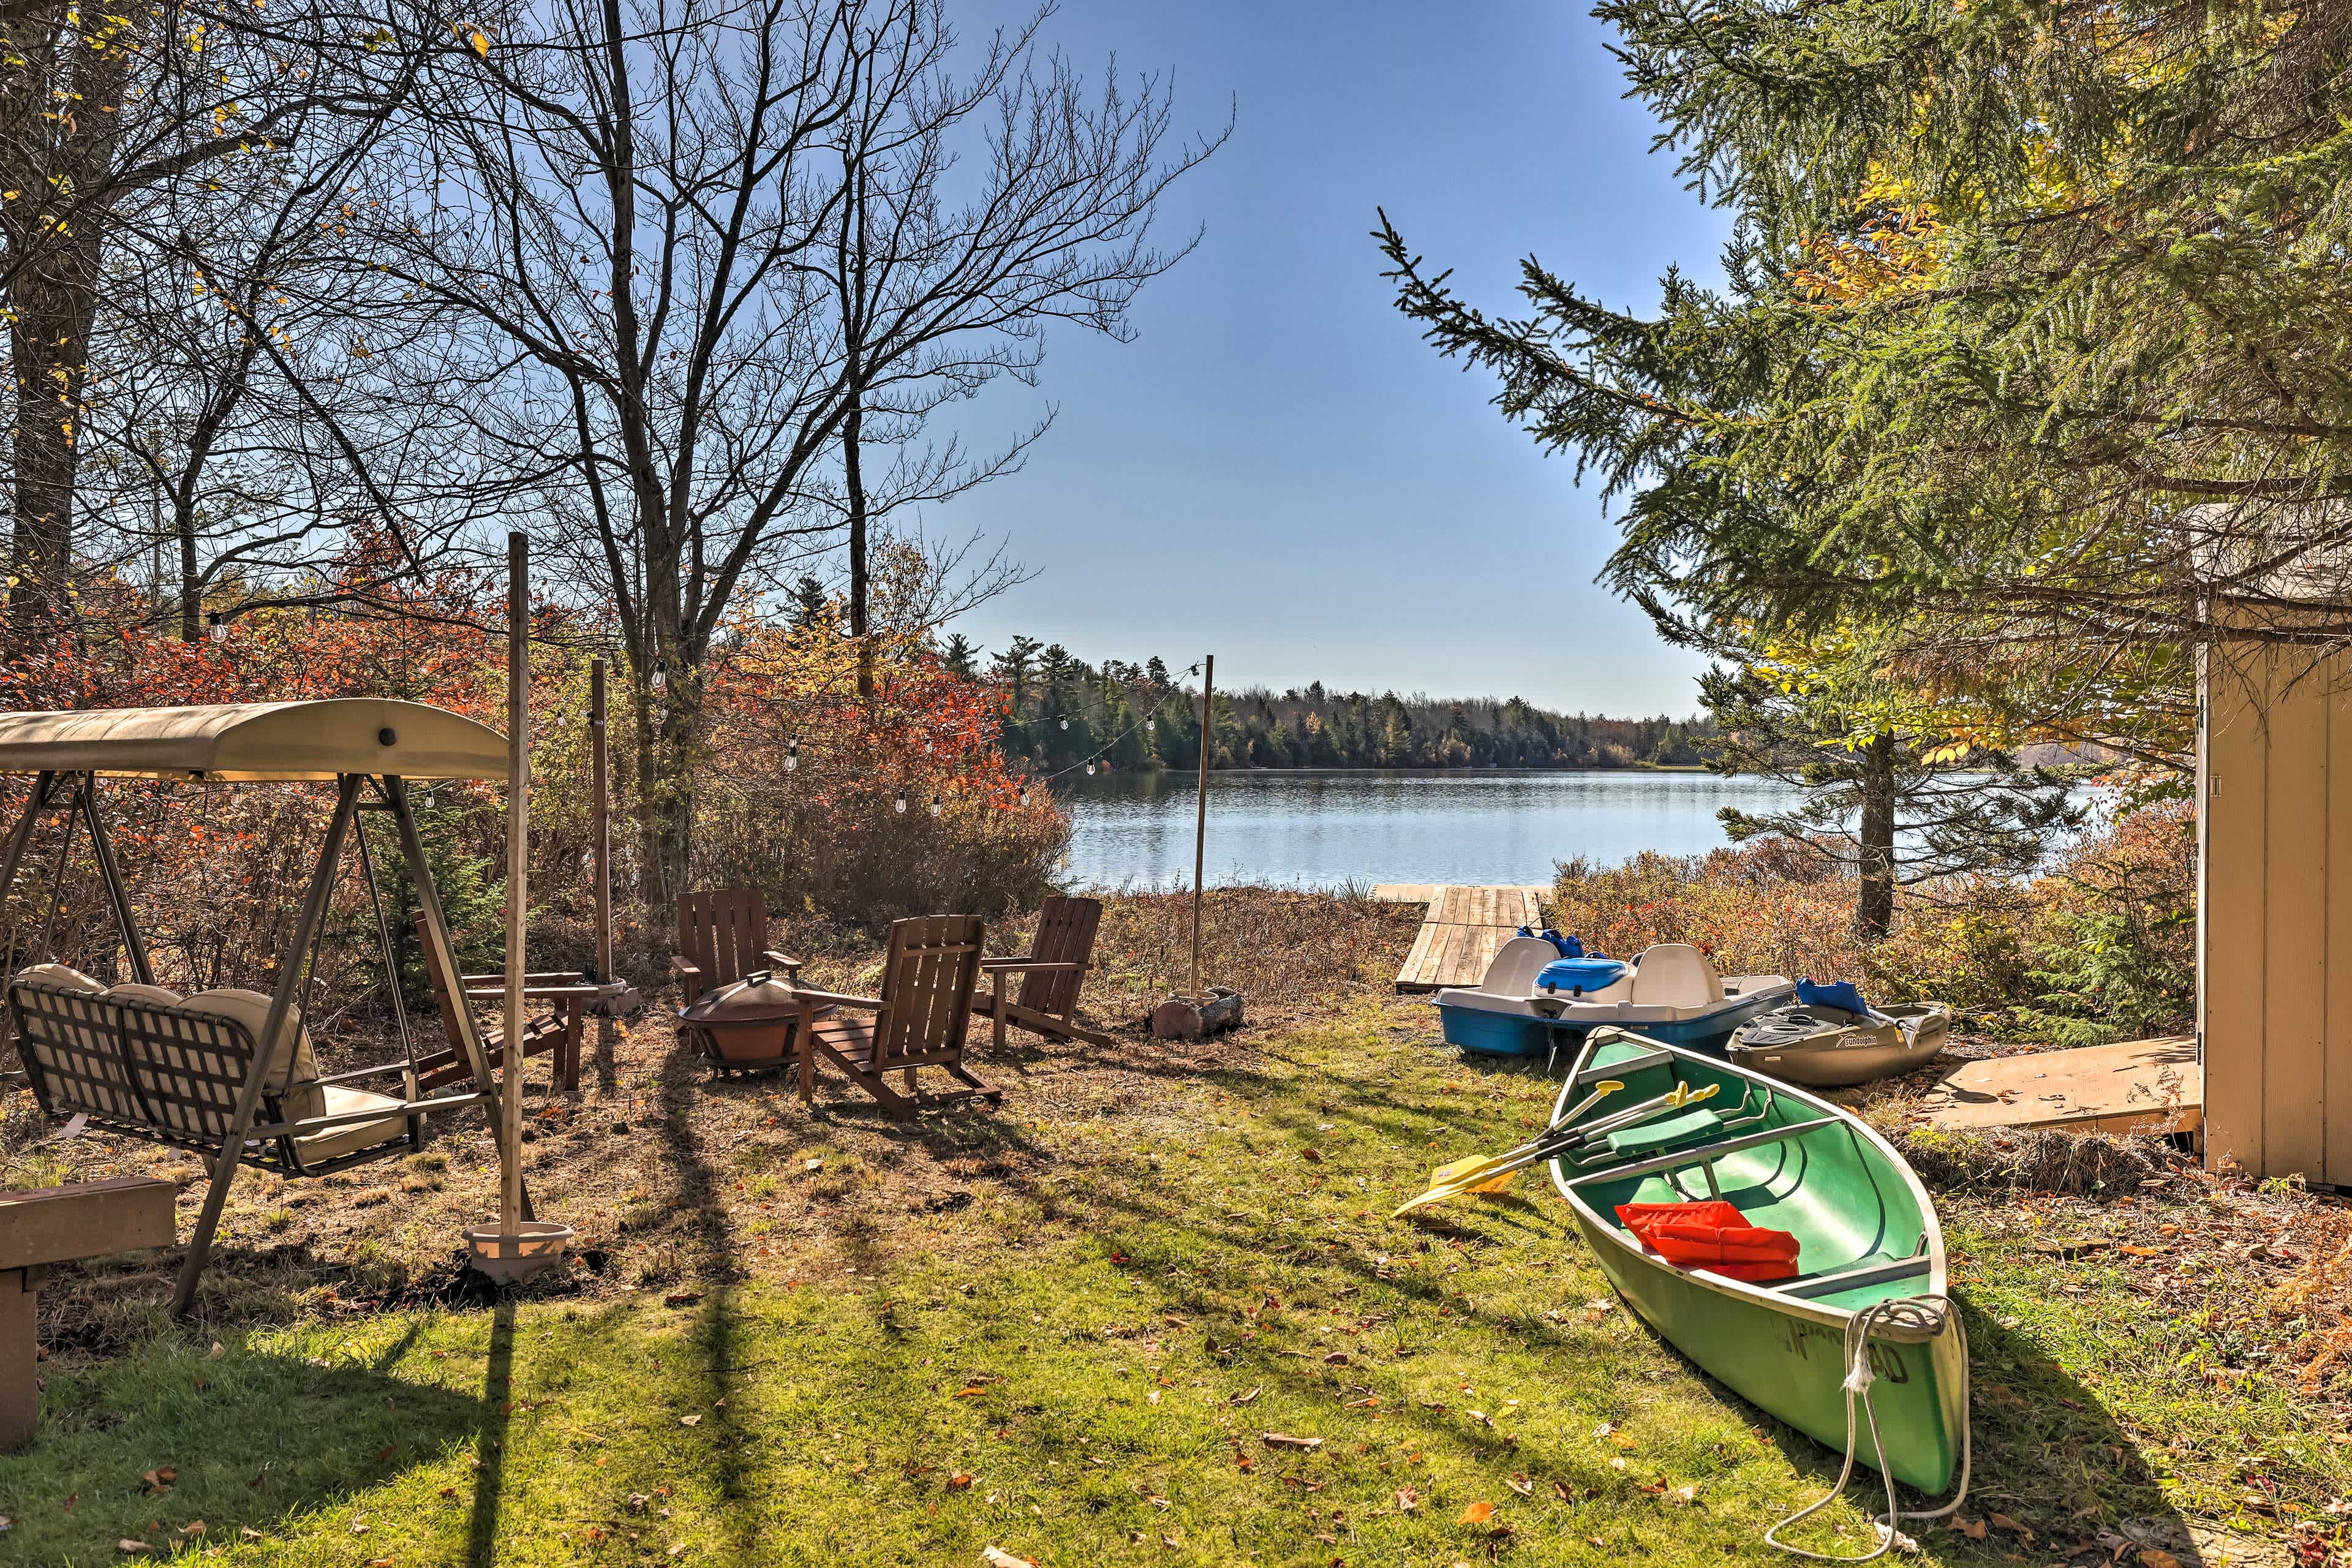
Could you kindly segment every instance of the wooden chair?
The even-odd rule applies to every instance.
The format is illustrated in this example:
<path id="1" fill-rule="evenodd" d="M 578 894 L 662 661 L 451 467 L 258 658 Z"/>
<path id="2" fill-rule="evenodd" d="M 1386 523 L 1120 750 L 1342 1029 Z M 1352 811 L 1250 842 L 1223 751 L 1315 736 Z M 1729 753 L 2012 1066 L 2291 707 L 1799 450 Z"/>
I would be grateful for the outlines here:
<path id="1" fill-rule="evenodd" d="M 800 1088 L 805 1101 L 814 1103 L 816 1058 L 827 1057 L 892 1116 L 910 1116 L 919 1106 L 946 1104 L 979 1097 L 998 1103 L 1003 1096 L 971 1073 L 962 1063 L 984 935 L 983 923 L 978 916 L 938 916 L 897 921 L 891 927 L 880 997 L 870 997 L 796 988 L 802 1009 L 798 1024 Z M 920 1092 L 916 1069 L 939 1067 L 969 1088 L 939 1097 Z M 871 1018 L 820 1016 L 826 1007 L 871 1013 Z M 901 1086 L 894 1089 L 887 1079 L 894 1072 L 901 1074 Z"/>
<path id="2" fill-rule="evenodd" d="M 1080 1039 L 1103 1047 L 1114 1044 L 1108 1037 L 1075 1024 L 1075 1011 L 1101 919 L 1102 904 L 1093 899 L 1056 896 L 1045 899 L 1028 956 L 982 960 L 982 972 L 992 982 L 989 994 L 974 998 L 974 1012 L 992 1018 L 992 1045 L 1002 1048 L 1008 1023 L 1052 1038 Z M 1006 997 L 1006 976 L 1017 973 L 1023 977 L 1016 999 Z"/>
<path id="3" fill-rule="evenodd" d="M 709 991 L 733 983 L 761 970 L 781 971 L 788 983 L 795 979 L 802 962 L 766 946 L 768 917 L 763 897 L 755 888 L 728 888 L 710 892 L 679 894 L 677 900 L 677 933 L 681 953 L 672 956 L 672 971 L 679 977 L 685 1002 L 689 1005 Z"/>
<path id="4" fill-rule="evenodd" d="M 579 1088 L 579 1062 L 585 1006 L 605 993 L 579 972 L 539 972 L 525 974 L 525 1000 L 552 1002 L 551 1010 L 525 1019 L 522 1042 L 524 1058 L 553 1053 L 553 1074 L 566 1090 Z M 425 938 L 423 915 L 417 917 L 421 944 L 446 1037 L 446 1048 L 418 1056 L 419 1089 L 427 1090 L 448 1084 L 472 1081 L 472 1073 L 463 1048 L 458 1006 L 502 1000 L 505 982 L 503 973 L 463 975 L 463 1002 L 436 959 L 432 942 Z M 502 1025 L 481 1027 L 480 1041 L 494 1068 L 503 1058 L 505 1038 Z"/>

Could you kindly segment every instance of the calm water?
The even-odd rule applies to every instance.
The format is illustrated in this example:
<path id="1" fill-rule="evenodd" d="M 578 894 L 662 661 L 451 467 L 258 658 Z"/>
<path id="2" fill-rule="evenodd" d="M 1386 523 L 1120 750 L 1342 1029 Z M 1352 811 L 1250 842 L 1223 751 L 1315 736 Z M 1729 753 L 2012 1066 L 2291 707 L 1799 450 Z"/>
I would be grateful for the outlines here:
<path id="1" fill-rule="evenodd" d="M 1798 792 L 1769 782 L 1698 773 L 1483 771 L 1453 773 L 1283 771 L 1216 773 L 1212 780 L 1205 865 L 1210 882 L 1328 887 L 1345 882 L 1538 883 L 1550 881 L 1555 861 L 1578 856 L 1606 865 L 1647 849 L 1680 855 L 1702 853 L 1727 843 L 1715 814 L 1726 804 L 1758 811 L 1793 801 Z M 1192 775 L 1163 773 L 1070 778 L 1057 785 L 1073 812 L 1075 828 L 1067 874 L 1072 881 L 1095 888 L 1191 882 L 1195 794 Z"/>

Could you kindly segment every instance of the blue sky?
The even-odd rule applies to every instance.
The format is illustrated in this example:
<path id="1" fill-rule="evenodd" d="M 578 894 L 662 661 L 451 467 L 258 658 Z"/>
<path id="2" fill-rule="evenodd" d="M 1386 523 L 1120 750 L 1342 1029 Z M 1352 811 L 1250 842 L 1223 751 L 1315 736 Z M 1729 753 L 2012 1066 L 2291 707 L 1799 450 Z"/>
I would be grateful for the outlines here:
<path id="1" fill-rule="evenodd" d="M 1491 407 L 1492 380 L 1438 359 L 1391 306 L 1370 231 L 1383 205 L 1419 250 L 1483 303 L 1508 308 L 1518 259 L 1528 252 L 1610 303 L 1648 309 L 1668 264 L 1713 280 L 1727 222 L 1680 186 L 1643 106 L 1627 100 L 1603 30 L 1578 5 L 1478 0 L 1475 4 L 1066 0 L 1046 33 L 1090 72 L 1116 50 L 1122 68 L 1171 71 L 1180 123 L 1212 129 L 1234 113 L 1233 139 L 1171 193 L 1165 216 L 1171 237 L 1204 228 L 1199 249 L 1138 301 L 1135 342 L 1116 345 L 1068 329 L 1051 335 L 1040 388 L 993 388 L 957 420 L 974 443 L 1006 437 L 1050 402 L 1060 416 L 1023 471 L 936 510 L 923 521 L 937 534 L 984 529 L 1041 574 L 961 625 L 991 649 L 1024 631 L 1089 658 L 1218 656 L 1220 682 L 1507 696 L 1593 712 L 1691 711 L 1696 660 L 1659 642 L 1644 616 L 1591 583 L 1616 535 L 1595 494 Z M 1013 7 L 951 7 L 968 37 Z"/>

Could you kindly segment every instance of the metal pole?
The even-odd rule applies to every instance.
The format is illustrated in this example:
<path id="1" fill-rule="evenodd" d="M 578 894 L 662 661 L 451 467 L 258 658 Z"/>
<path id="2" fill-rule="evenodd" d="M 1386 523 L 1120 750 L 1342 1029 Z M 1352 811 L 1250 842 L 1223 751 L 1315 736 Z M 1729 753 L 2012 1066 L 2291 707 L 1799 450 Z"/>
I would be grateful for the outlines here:
<path id="1" fill-rule="evenodd" d="M 600 656 L 591 661 L 591 730 L 593 811 L 597 977 L 599 984 L 611 984 L 614 979 L 609 786 L 607 665 Z M 600 1029 L 610 1026 L 600 1021 Z"/>
<path id="2" fill-rule="evenodd" d="M 103 826 L 95 792 L 96 772 L 85 773 L 81 795 L 84 817 L 90 836 L 97 865 L 136 982 L 146 986 L 155 984 L 153 970 L 135 920 L 130 898 Z"/>
<path id="3" fill-rule="evenodd" d="M 501 1222 L 505 1233 L 513 1235 L 522 1216 L 520 1142 L 523 1056 L 526 916 L 528 895 L 529 760 L 528 664 L 529 611 L 529 550 L 527 535 L 517 530 L 509 534 L 509 603 L 508 655 L 509 805 L 506 895 L 507 908 L 503 1012 L 504 1081 L 499 1105 L 503 1123 Z"/>
<path id="4" fill-rule="evenodd" d="M 1213 741 L 1212 727 L 1213 677 L 1213 654 L 1204 658 L 1196 805 L 1195 882 L 1192 904 L 1192 945 L 1190 998 L 1197 1004 L 1202 995 L 1200 979 L 1202 890 L 1203 878 L 1206 810 Z"/>
<path id="5" fill-rule="evenodd" d="M 387 774 L 382 783 L 398 831 L 401 850 L 424 921 L 424 941 L 436 955 L 443 974 L 457 976 L 462 973 L 417 825 L 407 797 L 404 779 Z M 502 1089 L 483 1046 L 477 1019 L 470 1004 L 462 1000 L 452 1009 L 457 1025 L 457 1046 L 467 1063 L 478 1090 L 490 1095 L 493 1106 L 490 1121 L 493 1137 L 502 1144 L 501 1161 L 506 1124 L 502 1105 Z M 526 1184 L 523 1194 L 523 1218 L 536 1218 Z"/>
<path id="6" fill-rule="evenodd" d="M 218 1154 L 169 1310 L 174 1318 L 184 1317 L 192 1304 L 210 1246 L 243 1152 L 247 1131 L 252 1125 L 277 1055 L 272 1047 L 283 1032 L 300 1030 L 301 1021 L 290 1017 L 305 968 L 305 959 L 327 911 L 344 841 L 355 816 L 362 776 L 348 773 L 339 777 L 339 794 L 315 872 L 279 968 L 263 1026 L 254 1040 L 255 1051 Z"/>
<path id="7" fill-rule="evenodd" d="M 0 912 L 4 912 L 25 854 L 40 816 L 47 806 L 56 773 L 45 771 L 37 776 L 25 812 L 10 836 L 4 861 L 0 861 Z M 16 929 L 12 921 L 8 927 L 7 947 L 0 955 L 12 973 L 16 966 L 15 942 Z"/>

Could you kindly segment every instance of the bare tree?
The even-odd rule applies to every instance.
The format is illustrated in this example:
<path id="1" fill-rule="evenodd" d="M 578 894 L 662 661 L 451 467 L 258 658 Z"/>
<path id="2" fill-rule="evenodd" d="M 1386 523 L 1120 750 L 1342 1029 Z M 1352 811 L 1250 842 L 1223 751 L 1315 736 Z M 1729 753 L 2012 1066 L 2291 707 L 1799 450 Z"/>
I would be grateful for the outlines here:
<path id="1" fill-rule="evenodd" d="M 968 462 L 957 449 L 928 447 L 894 468 L 877 496 L 866 483 L 865 447 L 909 447 L 931 414 L 1007 374 L 1034 384 L 1049 321 L 1069 321 L 1123 342 L 1132 335 L 1127 309 L 1144 284 L 1189 253 L 1199 235 L 1167 251 L 1148 244 L 1159 200 L 1171 184 L 1221 145 L 1223 134 L 1167 151 L 1172 102 L 1149 77 L 1129 93 L 1113 69 L 1095 95 L 1059 53 L 1039 55 L 1038 32 L 1053 7 L 1043 5 L 1019 31 L 995 33 L 959 73 L 956 37 L 940 0 L 902 0 L 860 15 L 852 29 L 860 90 L 832 136 L 841 195 L 831 237 L 829 276 L 842 331 L 845 399 L 839 458 L 848 563 L 848 630 L 861 640 L 860 691 L 873 698 L 869 562 L 875 528 L 894 509 L 922 500 L 942 500 L 1014 469 L 1044 422 L 996 455 Z M 959 161 L 968 154 L 982 165 L 955 195 Z"/>
<path id="2" fill-rule="evenodd" d="M 263 268 L 242 279 L 247 314 L 210 392 L 163 384 L 146 355 L 239 294 L 225 286 L 203 299 L 208 256 L 250 247 L 247 227 L 291 219 L 357 166 L 352 128 L 378 119 L 406 92 L 413 69 L 392 28 L 328 0 L 282 6 L 167 5 L 123 16 L 58 3 L 8 7 L 0 21 L 0 275 L 9 313 L 8 350 L 14 384 L 10 622 L 19 637 L 67 616 L 84 513 L 97 510 L 77 493 L 93 455 L 114 489 L 143 468 L 151 497 L 161 480 L 154 420 L 143 453 L 118 443 L 163 395 L 186 416 L 171 421 L 208 454 L 254 366 L 277 358 L 288 329 L 259 324 L 283 286 Z M 287 174 L 289 147 L 325 141 L 301 174 Z M 194 270 L 178 293 L 153 291 L 176 268 Z M 174 471 L 181 491 L 191 491 L 203 459 Z"/>
<path id="3" fill-rule="evenodd" d="M 834 468 L 846 424 L 870 407 L 903 412 L 937 406 L 937 392 L 1034 364 L 1034 351 L 940 346 L 959 333 L 1034 344 L 1035 321 L 1058 314 L 1115 330 L 1135 284 L 1167 263 L 1140 246 L 1153 195 L 1198 153 L 1158 165 L 1168 110 L 1149 86 L 1139 107 L 1113 89 L 1093 108 L 1057 64 L 1042 84 L 1027 72 L 1028 34 L 982 52 L 979 87 L 957 89 L 943 67 L 950 40 L 936 0 L 557 0 L 511 10 L 484 29 L 478 59 L 433 79 L 417 121 L 411 187 L 434 193 L 382 226 L 378 240 L 404 283 L 470 317 L 485 331 L 470 380 L 455 389 L 513 473 L 509 503 L 553 522 L 585 588 L 611 605 L 631 669 L 643 798 L 644 892 L 662 910 L 688 865 L 704 671 L 726 615 L 823 547 L 844 504 Z M 1002 126 L 979 141 L 992 163 L 970 214 L 947 215 L 938 194 L 950 131 L 990 104 Z"/>

